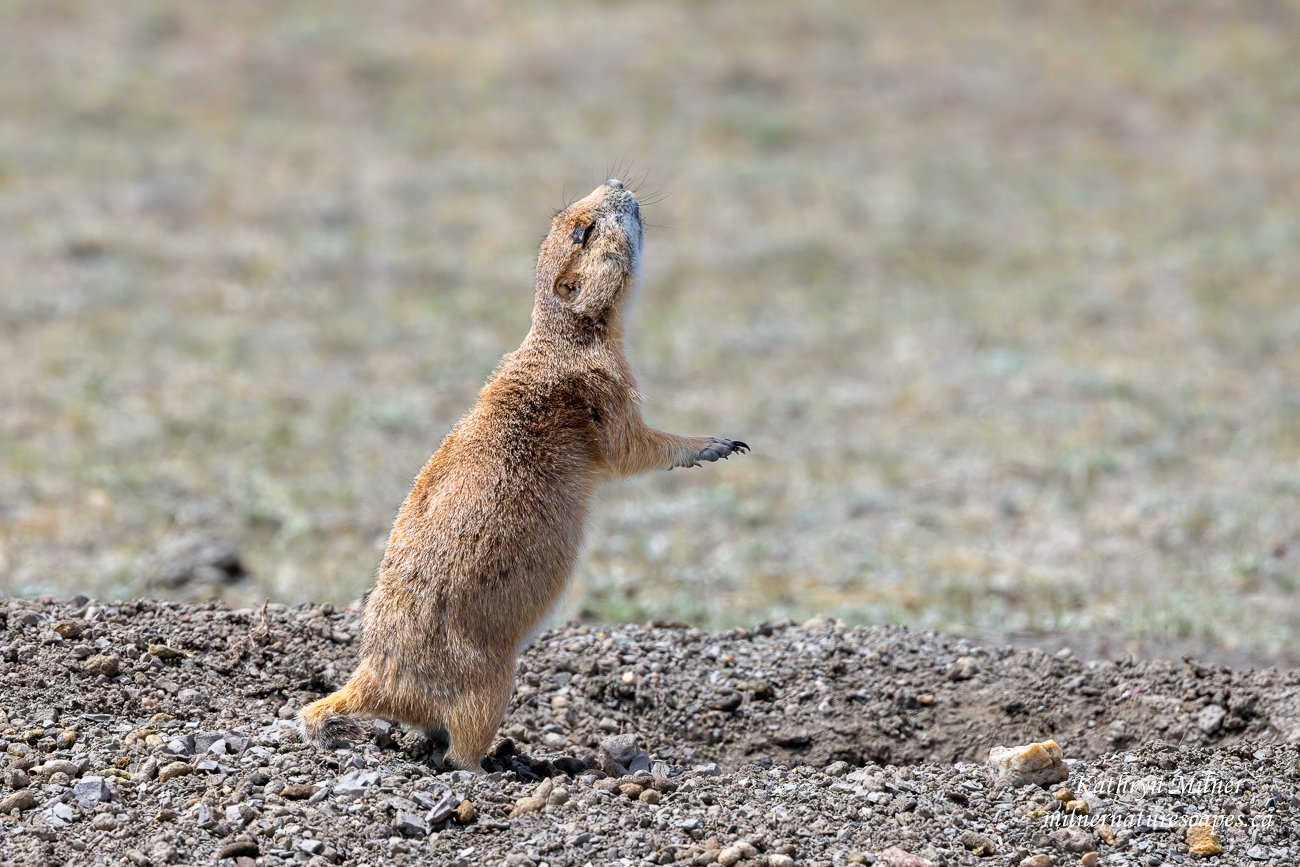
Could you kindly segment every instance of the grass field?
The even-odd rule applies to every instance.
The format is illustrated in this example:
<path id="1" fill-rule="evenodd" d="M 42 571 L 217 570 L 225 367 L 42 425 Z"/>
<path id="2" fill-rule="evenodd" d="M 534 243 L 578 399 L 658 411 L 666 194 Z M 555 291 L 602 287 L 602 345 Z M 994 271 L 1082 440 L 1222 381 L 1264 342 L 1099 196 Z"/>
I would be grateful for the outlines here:
<path id="1" fill-rule="evenodd" d="M 528 325 L 534 251 L 553 210 L 618 170 L 650 201 L 646 285 L 633 314 L 630 350 L 654 425 L 749 440 L 751 457 L 627 483 L 602 497 L 566 615 L 625 620 L 676 618 L 716 625 L 817 612 L 959 630 L 1045 629 L 1198 641 L 1296 653 L 1300 639 L 1300 5 L 1166 2 L 429 4 L 413 1 L 107 5 L 35 0 L 0 6 L 0 593 L 119 595 L 147 590 L 141 577 L 165 540 L 201 533 L 236 544 L 253 576 L 245 596 L 348 601 L 368 587 L 392 516 L 418 467 Z"/>

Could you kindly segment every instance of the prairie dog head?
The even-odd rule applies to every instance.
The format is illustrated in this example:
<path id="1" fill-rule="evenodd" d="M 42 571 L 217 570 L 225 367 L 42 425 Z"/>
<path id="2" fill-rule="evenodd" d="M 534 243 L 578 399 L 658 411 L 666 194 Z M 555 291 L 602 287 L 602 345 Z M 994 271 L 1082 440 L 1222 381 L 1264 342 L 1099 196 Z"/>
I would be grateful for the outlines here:
<path id="1" fill-rule="evenodd" d="M 537 291 L 534 312 L 534 327 L 544 323 L 561 327 L 563 331 L 579 334 L 599 333 L 620 323 L 622 309 L 633 293 L 640 278 L 643 232 L 639 206 L 633 194 L 617 179 L 610 179 L 587 196 L 573 203 L 555 215 L 550 231 L 541 245 L 537 267 Z"/>

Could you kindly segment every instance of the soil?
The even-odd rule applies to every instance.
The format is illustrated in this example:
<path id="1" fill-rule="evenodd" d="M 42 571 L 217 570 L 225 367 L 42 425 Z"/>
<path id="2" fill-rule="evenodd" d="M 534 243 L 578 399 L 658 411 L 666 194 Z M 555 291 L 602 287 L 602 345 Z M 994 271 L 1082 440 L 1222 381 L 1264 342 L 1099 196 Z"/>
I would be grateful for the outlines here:
<path id="1" fill-rule="evenodd" d="M 948 864 L 1159 864 L 1197 861 L 1188 847 L 1208 844 L 1188 826 L 1213 824 L 1218 864 L 1293 864 L 1300 860 L 1300 672 L 1126 658 L 1084 661 L 1070 654 L 990 645 L 892 627 L 848 628 L 830 619 L 711 633 L 673 624 L 601 628 L 574 624 L 543 634 L 520 661 L 517 692 L 482 778 L 440 770 L 438 752 L 412 734 L 380 722 L 368 743 L 326 753 L 299 743 L 292 721 L 299 707 L 339 684 L 354 663 L 359 616 L 327 605 L 246 609 L 140 601 L 104 603 L 78 600 L 0 600 L 0 863 L 373 864 Z M 990 748 L 1050 739 L 1064 747 L 1071 792 L 1054 795 L 1059 786 L 998 787 L 985 764 Z M 613 764 L 610 754 L 627 747 L 630 734 L 638 745 Z"/>

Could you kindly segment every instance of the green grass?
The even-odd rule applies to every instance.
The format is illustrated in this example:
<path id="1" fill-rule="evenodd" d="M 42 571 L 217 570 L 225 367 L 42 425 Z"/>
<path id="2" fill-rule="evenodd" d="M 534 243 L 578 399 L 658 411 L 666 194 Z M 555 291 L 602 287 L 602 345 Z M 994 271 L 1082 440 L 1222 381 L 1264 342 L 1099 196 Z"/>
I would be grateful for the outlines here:
<path id="1" fill-rule="evenodd" d="M 1030 629 L 1109 631 L 1298 652 L 1300 549 L 1300 68 L 1294 61 L 1300 14 L 1295 4 L 776 4 L 457 5 L 233 2 L 211 9 L 142 0 L 125 8 L 66 2 L 7 3 L 0 23 L 0 267 L 0 593 L 133 593 L 149 556 L 169 535 L 204 532 L 236 541 L 256 579 L 245 596 L 346 601 L 368 586 L 392 515 L 426 456 L 528 326 L 534 250 L 553 208 L 588 190 L 621 159 L 650 194 L 646 287 L 633 312 L 630 351 L 657 426 L 747 439 L 755 454 L 714 468 L 637 480 L 602 496 L 566 615 L 729 624 L 819 612 L 971 631 Z"/>

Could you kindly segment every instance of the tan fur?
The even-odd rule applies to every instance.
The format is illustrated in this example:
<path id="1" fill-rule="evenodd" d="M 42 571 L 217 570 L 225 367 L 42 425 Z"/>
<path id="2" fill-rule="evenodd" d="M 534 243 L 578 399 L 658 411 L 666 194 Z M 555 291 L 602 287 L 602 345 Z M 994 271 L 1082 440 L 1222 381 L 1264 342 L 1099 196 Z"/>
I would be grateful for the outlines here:
<path id="1" fill-rule="evenodd" d="M 458 767 L 476 770 L 499 725 L 512 691 L 517 649 L 561 596 L 574 565 L 596 485 L 651 470 L 696 465 L 747 450 L 746 444 L 712 437 L 677 436 L 652 429 L 641 418 L 638 393 L 623 352 L 623 311 L 638 278 L 643 233 L 636 198 L 614 179 L 556 215 L 539 254 L 532 327 L 520 348 L 502 358 L 471 411 L 458 422 L 422 470 L 397 514 L 376 584 L 365 605 L 360 663 L 341 690 L 304 708 L 300 716 L 305 737 L 324 747 L 348 742 L 363 733 L 350 716 L 380 718 L 450 735 L 449 759 Z"/>

